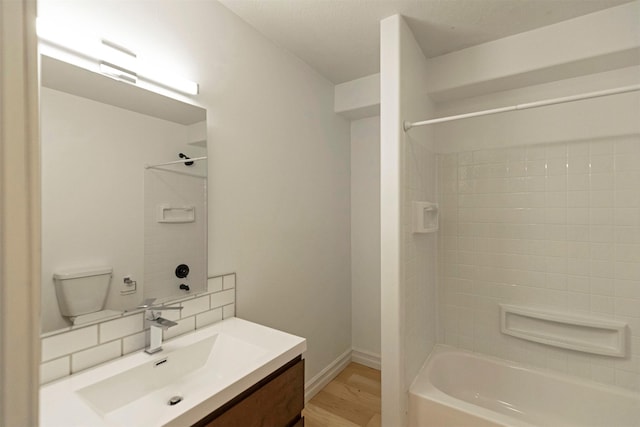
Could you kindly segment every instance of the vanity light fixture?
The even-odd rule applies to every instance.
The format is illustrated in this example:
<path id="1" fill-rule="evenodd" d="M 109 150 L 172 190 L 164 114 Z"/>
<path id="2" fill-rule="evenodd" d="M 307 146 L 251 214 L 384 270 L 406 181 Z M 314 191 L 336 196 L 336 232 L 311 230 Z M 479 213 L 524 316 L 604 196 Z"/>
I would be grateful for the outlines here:
<path id="1" fill-rule="evenodd" d="M 100 39 L 100 53 L 96 55 L 99 59 L 99 71 L 103 74 L 116 79 L 134 84 L 136 84 L 138 79 L 137 74 L 134 70 L 137 69 L 137 55 L 133 52 L 117 44 L 107 40 Z"/>
<path id="2" fill-rule="evenodd" d="M 155 68 L 153 69 L 146 69 L 140 71 L 139 77 L 154 84 L 181 92 L 186 94 L 195 95 L 199 94 L 199 87 L 198 83 L 171 75 L 160 69 Z"/>
<path id="3" fill-rule="evenodd" d="M 121 81 L 125 81 L 133 84 L 137 84 L 137 75 L 129 70 L 122 68 L 104 61 L 100 61 L 100 66 L 99 64 L 100 72 L 103 74 Z"/>
<path id="4" fill-rule="evenodd" d="M 36 25 L 38 38 L 46 45 L 42 52 L 47 55 L 60 59 L 116 79 L 143 86 L 150 89 L 168 89 L 188 95 L 198 95 L 199 87 L 197 83 L 171 75 L 160 67 L 150 67 L 140 62 L 135 53 L 120 45 L 99 37 L 92 37 L 81 31 L 76 30 L 73 26 L 37 17 Z"/>

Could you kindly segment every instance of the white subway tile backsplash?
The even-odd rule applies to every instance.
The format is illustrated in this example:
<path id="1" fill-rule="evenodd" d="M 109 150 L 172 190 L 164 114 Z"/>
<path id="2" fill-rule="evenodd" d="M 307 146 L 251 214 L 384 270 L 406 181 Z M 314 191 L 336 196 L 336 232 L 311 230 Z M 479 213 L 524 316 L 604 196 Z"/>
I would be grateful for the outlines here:
<path id="1" fill-rule="evenodd" d="M 187 317 L 189 318 L 182 319 L 177 321 L 178 324 L 164 331 L 163 334 L 164 339 L 169 339 L 195 330 L 196 325 L 195 324 L 195 317 Z"/>
<path id="2" fill-rule="evenodd" d="M 222 308 L 217 308 L 197 315 L 196 318 L 196 328 L 200 328 L 210 324 L 212 324 L 223 319 L 223 312 Z"/>
<path id="3" fill-rule="evenodd" d="M 233 289 L 223 291 L 211 294 L 210 299 L 211 297 L 211 307 L 214 308 L 220 307 L 229 304 L 233 303 L 235 299 L 235 290 Z"/>
<path id="4" fill-rule="evenodd" d="M 183 308 L 180 314 L 181 318 L 189 317 L 190 316 L 210 310 L 209 299 L 209 295 L 200 297 L 190 300 L 181 302 Z"/>
<path id="5" fill-rule="evenodd" d="M 63 377 L 70 375 L 70 356 L 66 356 L 61 358 L 53 360 L 49 362 L 42 363 L 40 367 L 40 383 L 44 384 Z"/>
<path id="6" fill-rule="evenodd" d="M 84 349 L 94 346 L 98 344 L 98 328 L 96 324 L 88 327 L 70 331 L 62 334 L 48 337 L 42 340 L 42 361 L 46 361 Z"/>
<path id="7" fill-rule="evenodd" d="M 120 357 L 122 354 L 121 340 L 117 340 L 72 354 L 71 359 L 71 372 L 74 373 L 113 359 Z"/>
<path id="8" fill-rule="evenodd" d="M 236 276 L 235 274 L 231 274 L 223 277 L 223 288 L 224 290 L 231 289 L 235 288 L 236 284 Z"/>
<path id="9" fill-rule="evenodd" d="M 181 310 L 160 310 L 161 314 L 162 317 L 168 320 L 175 321 L 179 320 L 181 317 Z M 180 304 L 172 304 L 167 306 L 171 307 L 179 307 L 182 305 Z M 145 321 L 145 326 L 149 326 L 146 323 L 149 323 Z"/>
<path id="10" fill-rule="evenodd" d="M 143 313 L 141 313 L 130 316 L 123 317 L 119 319 L 106 322 L 99 324 L 100 343 L 104 343 L 113 340 L 142 331 L 144 326 L 144 317 Z"/>
<path id="11" fill-rule="evenodd" d="M 149 341 L 148 334 L 147 330 L 139 333 L 126 337 L 122 339 L 122 351 L 123 355 L 125 355 L 145 348 Z"/>
<path id="12" fill-rule="evenodd" d="M 46 334 L 41 340 L 42 355 L 41 372 L 41 383 L 47 382 L 142 349 L 148 344 L 149 334 L 143 313 L 132 313 L 119 318 L 76 329 L 68 329 Z M 173 306 L 182 306 L 183 310 L 164 310 L 161 315 L 168 319 L 177 321 L 178 325 L 164 332 L 165 338 L 171 338 L 208 325 L 229 317 L 235 316 L 235 296 L 236 274 L 226 275 L 208 279 L 208 294 L 187 298 Z M 217 305 L 210 307 L 211 302 Z M 229 290 L 222 290 L 225 286 Z"/>
<path id="13" fill-rule="evenodd" d="M 209 278 L 208 281 L 208 292 L 217 292 L 222 290 L 223 288 L 223 278 L 224 277 L 220 276 L 219 277 Z"/>
<path id="14" fill-rule="evenodd" d="M 222 306 L 223 314 L 223 318 L 235 317 L 235 304 L 230 304 L 223 307 Z"/>

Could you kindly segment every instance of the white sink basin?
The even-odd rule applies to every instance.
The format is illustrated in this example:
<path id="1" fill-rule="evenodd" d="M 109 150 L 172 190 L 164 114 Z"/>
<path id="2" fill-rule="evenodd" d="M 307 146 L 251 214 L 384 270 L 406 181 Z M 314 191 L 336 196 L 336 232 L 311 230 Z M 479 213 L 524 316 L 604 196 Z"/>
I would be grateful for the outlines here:
<path id="1" fill-rule="evenodd" d="M 247 363 L 257 359 L 265 353 L 264 349 L 222 333 L 215 335 L 173 351 L 156 356 L 154 360 L 133 368 L 81 389 L 76 392 L 102 415 L 114 419 L 130 420 L 132 415 L 139 410 L 149 411 L 153 406 L 155 411 L 167 405 L 171 398 L 177 396 L 182 397 L 199 384 L 206 385 L 225 377 L 231 376 Z"/>
<path id="2" fill-rule="evenodd" d="M 307 347 L 304 339 L 236 318 L 232 318 L 164 343 L 162 352 L 152 355 L 140 352 L 72 376 L 41 388 L 41 426 L 138 426 L 189 425 L 197 421 L 304 351 Z M 179 403 L 168 404 L 173 397 L 178 397 Z"/>

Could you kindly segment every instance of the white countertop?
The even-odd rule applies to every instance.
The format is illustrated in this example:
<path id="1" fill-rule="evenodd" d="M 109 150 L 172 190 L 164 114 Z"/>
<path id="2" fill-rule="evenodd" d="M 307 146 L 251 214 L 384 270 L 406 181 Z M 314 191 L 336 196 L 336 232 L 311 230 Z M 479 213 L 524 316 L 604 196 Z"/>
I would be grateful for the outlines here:
<path id="1" fill-rule="evenodd" d="M 237 318 L 230 318 L 209 326 L 164 342 L 162 351 L 153 355 L 149 355 L 141 351 L 73 375 L 41 387 L 40 394 L 40 427 L 114 426 L 139 427 L 170 426 L 188 426 L 198 421 L 306 350 L 306 339 Z M 78 391 L 127 371 L 161 360 L 172 352 L 217 335 L 228 337 L 220 343 L 237 340 L 247 344 L 242 355 L 215 347 L 202 367 L 190 374 L 190 382 L 175 383 L 176 391 L 185 399 L 175 406 L 167 405 L 167 387 L 157 393 L 151 393 L 113 412 L 102 413 L 91 405 Z"/>

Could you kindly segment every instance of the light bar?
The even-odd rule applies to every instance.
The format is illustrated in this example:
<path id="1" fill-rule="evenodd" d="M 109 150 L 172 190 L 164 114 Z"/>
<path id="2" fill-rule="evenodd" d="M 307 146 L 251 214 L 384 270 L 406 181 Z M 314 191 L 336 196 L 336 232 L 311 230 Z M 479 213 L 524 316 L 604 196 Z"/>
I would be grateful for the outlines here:
<path id="1" fill-rule="evenodd" d="M 195 95 L 199 94 L 199 87 L 198 83 L 177 77 L 157 68 L 140 70 L 138 77 L 160 86 L 178 91 L 186 94 Z"/>
<path id="2" fill-rule="evenodd" d="M 90 35 L 78 30 L 71 25 L 57 23 L 39 17 L 36 22 L 37 34 L 40 40 L 62 49 L 62 51 L 51 52 L 48 48 L 47 54 L 82 67 L 99 72 L 107 76 L 133 84 L 145 83 L 144 87 L 153 90 L 155 86 L 158 90 L 167 89 L 190 95 L 198 95 L 200 86 L 195 82 L 172 75 L 161 67 L 150 67 L 140 63 L 135 53 L 121 45 L 99 37 Z M 70 53 L 82 57 L 83 61 L 70 61 Z"/>
<path id="3" fill-rule="evenodd" d="M 137 75 L 129 70 L 116 66 L 116 65 L 101 61 L 99 67 L 101 73 L 109 77 L 111 77 L 117 80 L 125 81 L 133 84 L 137 84 Z"/>

